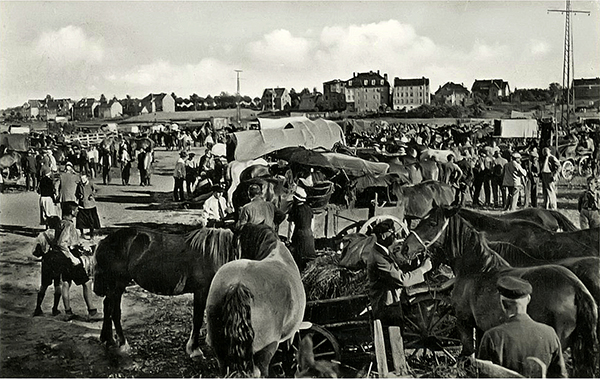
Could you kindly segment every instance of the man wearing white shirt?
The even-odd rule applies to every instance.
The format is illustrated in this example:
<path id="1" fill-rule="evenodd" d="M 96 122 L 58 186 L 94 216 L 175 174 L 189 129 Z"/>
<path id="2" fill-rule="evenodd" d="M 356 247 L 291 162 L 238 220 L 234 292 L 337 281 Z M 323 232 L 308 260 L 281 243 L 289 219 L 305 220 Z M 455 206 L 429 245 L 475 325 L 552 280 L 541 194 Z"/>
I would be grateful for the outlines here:
<path id="1" fill-rule="evenodd" d="M 542 149 L 541 170 L 541 178 L 544 202 L 544 206 L 546 209 L 555 210 L 557 209 L 557 204 L 556 183 L 558 179 L 558 171 L 560 167 L 560 161 L 550 153 L 550 149 L 546 147 Z"/>
<path id="2" fill-rule="evenodd" d="M 218 226 L 228 214 L 227 205 L 227 201 L 223 196 L 224 188 L 220 185 L 214 185 L 212 189 L 213 191 L 212 195 L 206 200 L 203 206 L 203 210 L 208 221 L 207 226 L 212 227 Z"/>

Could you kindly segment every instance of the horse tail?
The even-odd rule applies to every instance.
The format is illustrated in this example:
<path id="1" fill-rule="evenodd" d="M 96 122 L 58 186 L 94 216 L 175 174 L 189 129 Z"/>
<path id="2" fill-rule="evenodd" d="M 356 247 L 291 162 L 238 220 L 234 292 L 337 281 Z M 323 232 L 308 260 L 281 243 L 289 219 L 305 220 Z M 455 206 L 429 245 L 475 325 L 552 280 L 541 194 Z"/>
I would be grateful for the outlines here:
<path id="1" fill-rule="evenodd" d="M 228 348 L 226 353 L 227 357 L 228 372 L 238 376 L 242 374 L 252 375 L 254 370 L 253 350 L 254 332 L 251 322 L 251 303 L 253 299 L 253 295 L 249 288 L 242 284 L 238 283 L 229 287 L 224 297 L 223 312 L 224 319 L 223 323 L 225 343 Z"/>
<path id="2" fill-rule="evenodd" d="M 556 210 L 547 210 L 557 221 L 559 228 L 564 232 L 568 232 L 577 231 L 578 229 L 567 217 L 560 212 Z"/>
<path id="3" fill-rule="evenodd" d="M 575 296 L 575 303 L 577 310 L 576 325 L 572 347 L 574 365 L 576 373 L 575 377 L 597 377 L 598 353 L 598 337 L 597 333 L 598 325 L 598 309 L 595 301 L 585 286 L 578 279 L 577 281 Z"/>
<path id="4" fill-rule="evenodd" d="M 93 263 L 93 272 L 94 276 L 93 285 L 93 290 L 96 295 L 100 297 L 106 296 L 110 290 L 109 282 L 108 278 L 109 274 L 109 268 L 104 267 L 105 262 L 104 257 L 106 249 L 106 243 L 103 239 L 97 246 L 94 254 Z"/>

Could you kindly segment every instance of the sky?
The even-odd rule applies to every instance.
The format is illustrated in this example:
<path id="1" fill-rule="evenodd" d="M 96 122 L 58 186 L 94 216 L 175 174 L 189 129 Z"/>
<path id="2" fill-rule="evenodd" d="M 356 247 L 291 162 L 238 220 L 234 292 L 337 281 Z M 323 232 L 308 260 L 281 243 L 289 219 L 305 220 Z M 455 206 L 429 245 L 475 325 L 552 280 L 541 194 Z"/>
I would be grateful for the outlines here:
<path id="1" fill-rule="evenodd" d="M 348 80 L 357 72 L 378 71 L 392 82 L 394 78 L 429 78 L 432 93 L 447 82 L 462 83 L 470 90 L 475 79 L 501 78 L 509 82 L 510 88 L 546 88 L 553 82 L 562 83 L 565 16 L 548 9 L 565 9 L 565 1 L 362 1 L 294 1 L 184 1 L 0 1 L 0 108 L 18 106 L 30 99 L 40 99 L 49 94 L 56 98 L 113 97 L 123 98 L 127 95 L 141 98 L 152 92 L 174 93 L 180 97 L 217 95 L 223 92 L 236 93 L 236 70 L 240 70 L 241 94 L 259 98 L 266 87 L 322 89 L 322 83 L 334 79 Z M 591 15 L 572 15 L 575 78 L 600 78 L 600 0 L 572 0 L 572 10 L 590 10 Z"/>

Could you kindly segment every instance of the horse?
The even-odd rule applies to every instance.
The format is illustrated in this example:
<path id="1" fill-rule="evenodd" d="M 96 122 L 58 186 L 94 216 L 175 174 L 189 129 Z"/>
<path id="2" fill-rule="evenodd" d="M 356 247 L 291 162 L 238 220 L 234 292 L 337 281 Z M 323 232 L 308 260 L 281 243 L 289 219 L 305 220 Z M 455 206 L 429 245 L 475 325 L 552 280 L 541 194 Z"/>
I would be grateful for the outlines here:
<path id="1" fill-rule="evenodd" d="M 486 232 L 488 240 L 492 242 L 505 242 L 510 243 L 539 258 L 552 261 L 573 257 L 600 256 L 600 228 L 557 233 L 550 231 L 534 222 L 525 220 L 512 220 L 508 218 L 499 218 L 494 216 L 476 212 L 462 208 L 457 208 L 456 212 L 472 224 L 476 229 Z M 447 213 L 453 213 L 448 208 Z"/>
<path id="2" fill-rule="evenodd" d="M 449 205 L 455 200 L 454 189 L 451 185 L 436 181 L 426 181 L 418 184 L 407 186 L 402 186 L 397 183 L 393 183 L 391 188 L 392 194 L 397 198 L 396 215 L 401 219 L 406 219 L 410 228 L 411 219 L 420 219 L 426 216 L 435 204 Z"/>
<path id="3" fill-rule="evenodd" d="M 204 357 L 199 345 L 200 332 L 210 283 L 219 268 L 225 263 L 239 258 L 239 253 L 234 248 L 233 232 L 227 229 L 203 228 L 193 231 L 188 234 L 168 234 L 146 228 L 137 228 L 132 227 L 120 229 L 109 235 L 98 244 L 95 254 L 95 268 L 94 293 L 104 298 L 104 316 L 100 339 L 109 346 L 128 347 L 121 324 L 121 299 L 127 285 L 133 280 L 140 286 L 149 292 L 164 295 L 194 294 L 193 309 L 193 326 L 185 351 L 192 357 Z M 117 342 L 112 337 L 112 323 L 115 327 Z"/>
<path id="4" fill-rule="evenodd" d="M 306 304 L 306 297 L 299 270 L 291 254 L 272 229 L 265 225 L 245 225 L 240 233 L 240 246 L 249 248 L 250 253 L 247 259 L 236 260 L 223 265 L 217 272 L 211 284 L 207 301 L 207 344 L 213 348 L 223 375 L 247 375 L 268 377 L 269 364 L 280 342 L 291 340 L 301 325 Z"/>
<path id="5" fill-rule="evenodd" d="M 428 252 L 430 247 L 437 247 L 433 256 L 434 261 L 448 264 L 457 276 L 451 295 L 451 302 L 454 308 L 463 346 L 462 355 L 469 355 L 475 351 L 472 336 L 472 329 L 478 327 L 480 333 L 504 322 L 506 317 L 500 301 L 500 297 L 495 285 L 498 278 L 504 274 L 522 278 L 530 282 L 533 288 L 528 313 L 536 321 L 550 325 L 555 329 L 563 348 L 572 347 L 575 372 L 576 377 L 591 377 L 597 365 L 597 334 L 598 312 L 596 303 L 586 287 L 570 270 L 558 265 L 545 265 L 521 268 L 514 268 L 496 252 L 490 248 L 484 234 L 474 229 L 472 225 L 458 214 L 448 215 L 438 208 L 426 219 L 422 220 L 406 239 L 397 260 L 408 258 L 413 259 L 421 253 Z"/>
<path id="6" fill-rule="evenodd" d="M 578 229 L 569 219 L 560 212 L 556 210 L 549 210 L 537 208 L 527 208 L 511 212 L 495 215 L 491 215 L 467 209 L 461 209 L 462 215 L 472 222 L 476 226 L 486 222 L 488 217 L 493 217 L 508 222 L 516 220 L 527 220 L 535 223 L 551 231 L 556 232 L 560 230 L 564 232 L 568 232 L 577 231 Z"/>
<path id="7" fill-rule="evenodd" d="M 7 152 L 0 157 L 0 170 L 3 172 L 2 176 L 6 179 L 14 177 L 18 179 L 21 175 L 23 173 L 22 168 L 22 156 L 20 152 L 14 151 Z M 7 172 L 9 174 L 3 174 Z"/>

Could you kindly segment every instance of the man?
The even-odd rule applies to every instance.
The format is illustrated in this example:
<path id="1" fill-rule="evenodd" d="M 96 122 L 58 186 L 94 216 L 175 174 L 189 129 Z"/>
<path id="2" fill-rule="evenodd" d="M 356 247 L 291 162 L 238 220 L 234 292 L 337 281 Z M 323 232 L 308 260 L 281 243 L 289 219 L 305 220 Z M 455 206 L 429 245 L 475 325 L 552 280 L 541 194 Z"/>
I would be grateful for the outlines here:
<path id="1" fill-rule="evenodd" d="M 29 149 L 23 161 L 23 169 L 25 174 L 26 180 L 26 191 L 36 191 L 37 187 L 37 164 L 35 152 L 33 149 Z"/>
<path id="2" fill-rule="evenodd" d="M 211 150 L 207 147 L 204 154 L 200 159 L 199 166 L 199 175 L 201 179 L 210 178 L 212 181 L 213 176 L 213 172 L 215 168 L 215 159 L 213 154 Z"/>
<path id="3" fill-rule="evenodd" d="M 514 211 L 517 209 L 517 205 L 521 191 L 523 190 L 523 186 L 527 173 L 521 166 L 521 155 L 516 152 L 511 155 L 511 161 L 504 166 L 503 186 L 507 188 L 507 194 L 508 194 L 504 208 L 506 210 Z"/>
<path id="4" fill-rule="evenodd" d="M 556 333 L 552 327 L 532 320 L 527 313 L 527 307 L 531 298 L 532 286 L 526 281 L 517 277 L 507 276 L 499 277 L 497 285 L 500 294 L 500 298 L 508 320 L 504 323 L 485 332 L 480 345 L 478 357 L 483 360 L 489 360 L 494 363 L 515 371 L 527 377 L 532 374 L 528 366 L 528 357 L 534 357 L 540 360 L 546 365 L 548 378 L 567 377 L 560 341 Z"/>
<path id="5" fill-rule="evenodd" d="M 447 156 L 447 162 L 442 164 L 443 182 L 449 184 L 455 188 L 455 198 L 454 203 L 462 205 L 463 199 L 464 199 L 463 195 L 466 189 L 465 183 L 460 183 L 464 176 L 463 170 L 455 163 L 455 156 L 451 154 Z"/>
<path id="6" fill-rule="evenodd" d="M 593 176 L 587 178 L 587 190 L 582 194 L 578 200 L 578 209 L 580 214 L 579 218 L 580 222 L 580 228 L 584 229 L 600 227 L 600 195 L 598 191 L 598 182 Z"/>
<path id="7" fill-rule="evenodd" d="M 552 155 L 549 147 L 545 147 L 542 149 L 541 170 L 541 177 L 544 205 L 546 209 L 557 210 L 557 204 L 556 183 L 558 179 L 558 173 L 561 165 L 558 159 Z"/>
<path id="8" fill-rule="evenodd" d="M 173 200 L 176 202 L 183 201 L 185 200 L 184 193 L 184 181 L 186 176 L 186 172 L 185 159 L 187 157 L 187 153 L 185 151 L 181 151 L 179 155 L 180 156 L 176 163 L 175 168 L 173 173 L 174 181 Z"/>
<path id="9" fill-rule="evenodd" d="M 187 160 L 185 162 L 185 179 L 188 199 L 192 199 L 198 175 L 198 163 L 194 160 L 195 156 L 195 152 L 189 152 Z"/>
<path id="10" fill-rule="evenodd" d="M 367 260 L 367 273 L 369 281 L 369 297 L 375 319 L 380 319 L 383 325 L 402 326 L 403 315 L 400 303 L 400 293 L 402 288 L 414 285 L 424 281 L 424 276 L 432 267 L 430 259 L 426 259 L 420 267 L 410 272 L 405 273 L 401 271 L 393 259 L 389 250 L 395 240 L 394 221 L 387 219 L 374 226 L 373 231 L 377 239 Z"/>
<path id="11" fill-rule="evenodd" d="M 127 145 L 126 140 L 123 140 L 119 149 L 119 160 L 121 167 L 121 172 L 122 184 L 128 187 L 130 179 L 131 163 L 132 159 L 130 153 L 130 147 Z"/>
<path id="12" fill-rule="evenodd" d="M 112 165 L 112 155 L 110 151 L 105 149 L 102 149 L 100 156 L 99 162 L 100 168 L 101 166 L 102 172 L 103 184 L 105 185 L 110 184 L 111 178 L 110 172 Z"/>
<path id="13" fill-rule="evenodd" d="M 78 184 L 80 181 L 80 177 L 74 170 L 73 164 L 71 162 L 67 162 L 65 166 L 65 171 L 60 175 L 59 192 L 59 202 L 62 204 L 68 202 L 73 202 L 77 203 L 78 201 L 76 194 Z"/>
<path id="14" fill-rule="evenodd" d="M 276 209 L 274 204 L 265 200 L 262 195 L 262 190 L 260 185 L 256 184 L 251 184 L 248 189 L 248 195 L 251 201 L 240 209 L 237 227 L 240 228 L 245 224 L 259 224 L 264 223 L 275 230 L 275 221 L 274 223 Z"/>
<path id="15" fill-rule="evenodd" d="M 223 221 L 226 217 L 228 213 L 227 202 L 223 196 L 224 188 L 220 185 L 214 185 L 212 189 L 212 193 L 210 197 L 204 202 L 203 209 L 205 216 L 208 221 L 207 226 L 210 227 L 220 227 Z"/>
<path id="16" fill-rule="evenodd" d="M 67 319 L 72 319 L 74 316 L 70 304 L 70 288 L 72 280 L 77 285 L 83 285 L 83 297 L 87 306 L 89 315 L 93 316 L 98 312 L 92 305 L 90 297 L 91 291 L 91 281 L 85 270 L 81 259 L 75 256 L 72 251 L 79 243 L 78 233 L 76 229 L 75 222 L 78 211 L 78 205 L 74 202 L 67 202 L 62 205 L 62 212 L 63 216 L 60 225 L 55 234 L 56 238 L 54 245 L 55 249 L 61 254 L 66 263 L 62 272 L 62 294 L 63 302 Z"/>
<path id="17" fill-rule="evenodd" d="M 499 150 L 494 151 L 494 156 L 491 182 L 495 208 L 504 207 L 506 203 L 506 193 L 505 189 L 502 184 L 503 182 L 503 174 L 504 166 L 509 162 L 504 158 L 502 157 Z"/>
<path id="18" fill-rule="evenodd" d="M 48 225 L 49 229 L 39 234 L 36 239 L 36 244 L 32 255 L 41 258 L 41 286 L 37 295 L 36 307 L 32 316 L 42 316 L 43 312 L 41 307 L 47 290 L 50 285 L 54 283 L 54 296 L 52 312 L 53 317 L 61 313 L 58 308 L 61 297 L 61 272 L 60 267 L 61 263 L 60 258 L 58 253 L 51 249 L 51 245 L 55 240 L 55 231 L 60 227 L 61 219 L 57 216 L 52 216 L 48 218 Z"/>
<path id="19" fill-rule="evenodd" d="M 481 188 L 483 187 L 485 198 L 485 206 L 491 206 L 491 175 L 493 163 L 493 159 L 482 149 L 474 167 L 474 187 L 473 206 L 481 206 L 480 199 Z"/>
<path id="20" fill-rule="evenodd" d="M 539 156 L 535 147 L 529 154 L 529 160 L 527 160 L 523 166 L 527 173 L 527 178 L 525 188 L 525 207 L 537 207 L 537 193 L 538 185 L 537 183 L 539 175 Z"/>

